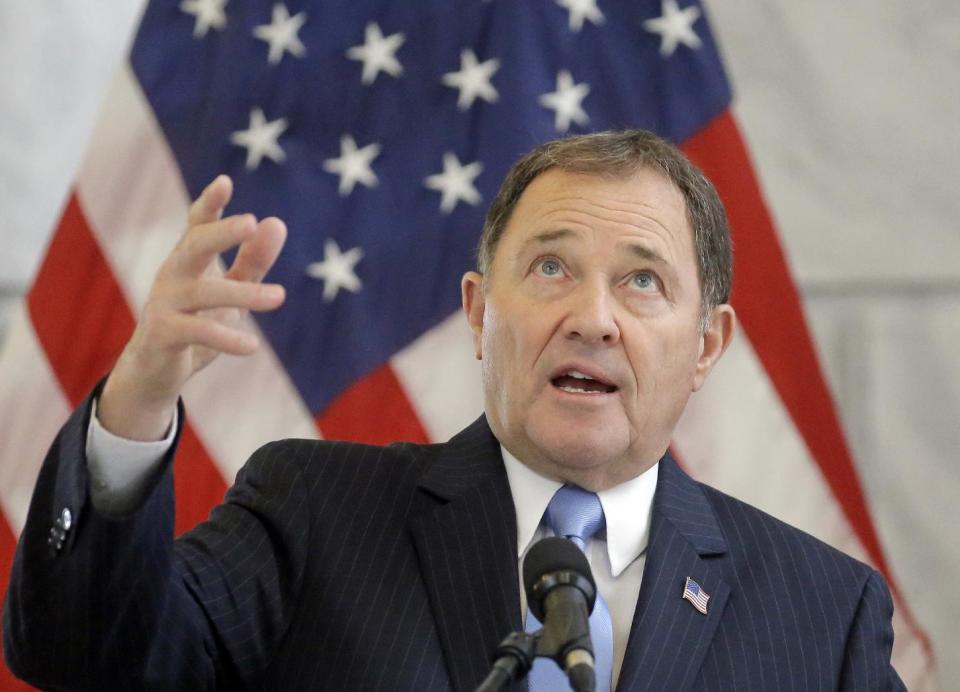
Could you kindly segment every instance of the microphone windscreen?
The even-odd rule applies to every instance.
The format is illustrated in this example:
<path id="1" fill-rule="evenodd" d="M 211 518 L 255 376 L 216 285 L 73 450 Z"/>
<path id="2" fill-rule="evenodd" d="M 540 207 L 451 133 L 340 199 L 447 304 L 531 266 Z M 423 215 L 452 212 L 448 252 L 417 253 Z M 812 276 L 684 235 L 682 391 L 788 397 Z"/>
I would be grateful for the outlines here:
<path id="1" fill-rule="evenodd" d="M 532 592 L 533 587 L 544 575 L 560 571 L 572 571 L 586 579 L 595 590 L 595 584 L 589 564 L 585 556 L 575 543 L 565 538 L 559 537 L 549 537 L 538 542 L 531 547 L 524 560 L 523 567 L 523 583 L 528 602 L 532 605 L 536 599 Z M 539 609 L 534 607 L 535 612 Z"/>

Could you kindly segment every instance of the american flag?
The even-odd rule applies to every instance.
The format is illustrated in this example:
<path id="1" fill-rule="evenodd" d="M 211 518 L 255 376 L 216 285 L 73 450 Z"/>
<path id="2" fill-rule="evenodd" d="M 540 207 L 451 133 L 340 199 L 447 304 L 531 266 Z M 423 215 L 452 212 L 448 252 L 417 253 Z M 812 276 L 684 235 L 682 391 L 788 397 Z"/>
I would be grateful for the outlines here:
<path id="1" fill-rule="evenodd" d="M 0 357 L 0 417 L 5 426 L 0 468 L 0 580 L 4 581 L 40 463 L 60 424 L 109 368 L 130 334 L 157 267 L 182 232 L 188 204 L 218 172 L 233 175 L 236 195 L 228 211 L 283 217 L 290 230 L 287 245 L 269 279 L 286 285 L 289 300 L 281 310 L 249 321 L 266 346 L 249 359 L 221 358 L 187 385 L 187 417 L 176 469 L 178 531 L 204 518 L 253 448 L 273 438 L 318 436 L 374 442 L 446 440 L 481 411 L 479 375 L 459 306 L 459 278 L 472 264 L 484 210 L 511 162 L 538 143 L 568 133 L 623 127 L 649 128 L 679 143 L 715 182 L 729 211 L 736 253 L 734 301 L 743 330 L 704 390 L 693 399 L 675 435 L 674 452 L 697 478 L 757 503 L 885 572 L 897 597 L 895 664 L 911 689 L 927 684 L 932 668 L 929 646 L 896 591 L 807 330 L 801 305 L 731 109 L 731 92 L 704 7 L 688 0 L 490 0 L 334 3 L 187 0 L 148 3 L 127 64 L 117 75 L 58 228 Z"/>
<path id="2" fill-rule="evenodd" d="M 710 596 L 702 589 L 698 583 L 688 576 L 685 581 L 682 598 L 689 601 L 699 612 L 705 615 L 707 614 L 707 607 Z"/>

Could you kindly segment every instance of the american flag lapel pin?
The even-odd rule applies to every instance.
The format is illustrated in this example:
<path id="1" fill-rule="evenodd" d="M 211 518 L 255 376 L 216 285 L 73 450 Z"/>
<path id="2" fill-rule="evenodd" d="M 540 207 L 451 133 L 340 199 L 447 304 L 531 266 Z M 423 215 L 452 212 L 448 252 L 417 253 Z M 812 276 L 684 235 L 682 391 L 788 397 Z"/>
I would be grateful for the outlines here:
<path id="1" fill-rule="evenodd" d="M 682 598 L 690 602 L 696 610 L 705 615 L 707 614 L 707 607 L 710 596 L 698 583 L 688 576 L 685 582 Z"/>

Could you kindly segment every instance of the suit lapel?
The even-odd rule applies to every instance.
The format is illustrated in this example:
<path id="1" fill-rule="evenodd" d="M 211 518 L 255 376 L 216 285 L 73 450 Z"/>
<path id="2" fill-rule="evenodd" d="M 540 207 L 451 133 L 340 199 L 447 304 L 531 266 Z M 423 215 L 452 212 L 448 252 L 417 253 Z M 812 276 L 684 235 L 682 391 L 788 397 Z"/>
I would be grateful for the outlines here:
<path id="1" fill-rule="evenodd" d="M 515 510 L 498 443 L 483 417 L 447 443 L 421 482 L 420 506 L 410 527 L 452 683 L 455 690 L 473 690 L 489 670 L 493 650 L 508 633 L 522 628 L 519 606 Z"/>
<path id="2" fill-rule="evenodd" d="M 685 690 L 692 684 L 714 635 L 731 590 L 723 579 L 716 558 L 726 552 L 726 544 L 709 503 L 699 486 L 683 473 L 668 454 L 661 461 L 651 523 L 651 530 L 642 582 L 626 653 L 619 679 L 618 690 L 664 689 Z M 710 596 L 705 616 L 682 597 L 687 576 L 691 578 Z"/>

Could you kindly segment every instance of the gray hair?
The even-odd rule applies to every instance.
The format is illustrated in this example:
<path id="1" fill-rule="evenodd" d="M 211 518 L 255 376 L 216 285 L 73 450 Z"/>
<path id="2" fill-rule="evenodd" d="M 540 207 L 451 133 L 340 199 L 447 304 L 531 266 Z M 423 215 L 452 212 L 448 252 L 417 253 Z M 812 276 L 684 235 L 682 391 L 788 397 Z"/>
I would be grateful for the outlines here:
<path id="1" fill-rule="evenodd" d="M 498 243 L 523 192 L 535 178 L 549 169 L 556 168 L 567 172 L 611 176 L 627 176 L 642 169 L 652 169 L 662 172 L 672 181 L 684 196 L 688 219 L 692 227 L 701 291 L 701 331 L 707 326 L 713 307 L 728 302 L 732 280 L 732 246 L 727 218 L 716 189 L 700 170 L 673 144 L 651 132 L 642 130 L 601 132 L 567 137 L 542 144 L 518 160 L 509 171 L 488 210 L 478 248 L 478 271 L 485 275 L 491 267 Z"/>

